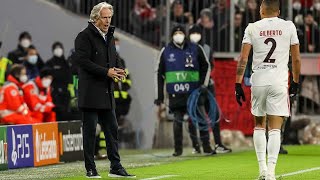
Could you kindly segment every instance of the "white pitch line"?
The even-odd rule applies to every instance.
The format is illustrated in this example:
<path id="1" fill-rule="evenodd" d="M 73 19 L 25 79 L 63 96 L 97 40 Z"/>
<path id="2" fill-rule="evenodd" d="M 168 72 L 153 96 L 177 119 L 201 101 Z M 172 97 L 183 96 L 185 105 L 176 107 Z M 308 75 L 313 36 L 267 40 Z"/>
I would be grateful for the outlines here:
<path id="1" fill-rule="evenodd" d="M 177 175 L 165 175 L 161 176 L 154 177 L 142 179 L 140 180 L 155 180 L 167 178 L 179 176 Z"/>
<path id="2" fill-rule="evenodd" d="M 311 168 L 303 170 L 293 172 L 277 176 L 277 178 L 282 177 L 291 176 L 304 173 L 314 171 L 320 170 L 320 167 L 314 167 L 316 168 Z"/>

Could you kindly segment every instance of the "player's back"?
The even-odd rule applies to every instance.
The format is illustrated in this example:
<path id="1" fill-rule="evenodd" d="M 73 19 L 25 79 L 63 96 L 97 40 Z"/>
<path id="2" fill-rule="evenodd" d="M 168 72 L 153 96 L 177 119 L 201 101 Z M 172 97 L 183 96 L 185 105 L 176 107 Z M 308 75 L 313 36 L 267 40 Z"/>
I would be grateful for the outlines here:
<path id="1" fill-rule="evenodd" d="M 248 43 L 252 45 L 253 49 L 253 59 L 252 70 L 253 72 L 251 81 L 253 86 L 280 85 L 286 86 L 288 83 L 288 63 L 289 57 L 290 45 L 297 44 L 299 43 L 297 36 L 296 29 L 294 25 L 291 21 L 286 21 L 276 17 L 271 18 L 265 18 L 261 20 L 254 23 L 249 24 L 246 30 L 244 38 L 243 43 Z"/>

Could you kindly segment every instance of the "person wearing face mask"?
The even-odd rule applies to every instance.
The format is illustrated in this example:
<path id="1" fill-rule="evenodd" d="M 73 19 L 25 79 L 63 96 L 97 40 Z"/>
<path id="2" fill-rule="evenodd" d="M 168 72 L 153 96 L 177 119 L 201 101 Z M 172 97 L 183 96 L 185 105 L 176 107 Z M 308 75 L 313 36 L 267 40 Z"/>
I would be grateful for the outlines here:
<path id="1" fill-rule="evenodd" d="M 187 112 L 187 100 L 192 91 L 200 87 L 205 88 L 207 87 L 210 77 L 210 67 L 209 62 L 202 47 L 188 41 L 186 37 L 185 29 L 179 25 L 174 27 L 171 34 L 172 40 L 166 47 L 162 48 L 159 56 L 158 65 L 156 72 L 156 98 L 154 102 L 159 107 L 164 101 L 164 86 L 166 86 L 166 91 L 169 97 L 169 109 L 174 115 L 173 129 L 174 133 L 174 151 L 173 156 L 181 156 L 183 151 L 182 142 L 183 137 L 182 132 L 183 117 Z M 208 143 L 203 144 L 204 153 L 209 154 L 214 154 L 214 152 Z"/>
<path id="2" fill-rule="evenodd" d="M 51 68 L 53 73 L 52 92 L 53 103 L 57 106 L 53 109 L 56 113 L 57 121 L 64 121 L 68 120 L 69 112 L 69 103 L 72 97 L 75 97 L 75 94 L 72 80 L 71 67 L 69 63 L 65 58 L 64 54 L 64 50 L 63 46 L 61 42 L 57 42 L 53 43 L 52 48 L 53 57 L 47 61 L 46 66 Z"/>
<path id="3" fill-rule="evenodd" d="M 22 87 L 24 94 L 24 98 L 33 116 L 38 118 L 36 119 L 40 119 L 40 122 L 55 122 L 56 120 L 56 115 L 53 109 L 55 106 L 53 103 L 51 95 L 51 85 L 53 78 L 53 74 L 51 69 L 47 67 L 45 67 L 40 71 L 40 75 L 35 78 L 35 79 L 30 81 L 22 86 Z"/>
<path id="4" fill-rule="evenodd" d="M 28 51 L 30 48 L 35 46 L 32 46 L 32 38 L 30 34 L 31 33 L 24 31 L 26 32 L 22 32 L 19 36 L 19 42 L 17 47 L 18 48 L 14 50 L 10 52 L 9 52 L 7 57 L 15 64 L 21 64 L 28 60 Z M 37 53 L 38 59 L 38 60 L 36 64 L 40 70 L 42 68 L 44 64 L 40 56 Z"/>
<path id="5" fill-rule="evenodd" d="M 8 76 L 7 80 L 3 86 L 0 90 L 0 124 L 30 124 L 38 122 L 38 119 L 34 118 L 26 103 L 24 99 L 24 94 L 22 90 L 22 85 L 28 81 L 26 73 L 26 68 L 22 65 L 15 64 L 12 67 Z"/>
<path id="6" fill-rule="evenodd" d="M 201 42 L 201 37 L 202 39 L 201 32 L 202 32 L 200 27 L 196 25 L 193 25 L 189 30 L 189 38 L 191 42 L 198 44 L 198 45 L 203 47 L 204 52 L 210 63 L 210 67 L 212 71 L 214 67 L 214 59 L 212 49 L 209 45 L 202 43 Z M 216 153 L 228 153 L 232 151 L 232 150 L 226 147 L 222 144 L 220 133 L 220 125 L 221 124 L 217 123 L 212 127 L 211 127 L 213 131 L 215 144 L 215 149 Z M 189 123 L 190 138 L 191 138 L 194 150 L 193 153 L 201 153 L 195 126 L 191 123 Z M 213 79 L 210 78 L 208 85 L 208 91 L 212 92 L 215 97 L 215 91 Z M 207 141 L 206 140 L 205 136 L 201 136 L 201 134 L 205 134 L 205 132 L 201 132 L 201 129 L 200 132 L 200 138 L 203 144 Z M 205 104 L 206 112 L 209 112 L 209 102 L 205 100 Z M 217 113 L 216 118 L 217 116 L 216 122 L 218 121 L 219 117 L 219 113 L 217 110 Z"/>
<path id="7" fill-rule="evenodd" d="M 33 45 L 32 45 L 28 47 L 26 59 L 23 63 L 23 64 L 26 68 L 27 69 L 27 73 L 28 79 L 33 79 L 39 75 L 39 67 L 37 65 L 39 58 L 38 53 L 36 49 Z"/>

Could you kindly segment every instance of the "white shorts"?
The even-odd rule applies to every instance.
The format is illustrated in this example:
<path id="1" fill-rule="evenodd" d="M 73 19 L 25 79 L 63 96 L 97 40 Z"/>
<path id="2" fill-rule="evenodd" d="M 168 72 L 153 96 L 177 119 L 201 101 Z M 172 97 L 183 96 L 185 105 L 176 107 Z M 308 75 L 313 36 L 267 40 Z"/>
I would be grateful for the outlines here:
<path id="1" fill-rule="evenodd" d="M 251 111 L 254 116 L 264 116 L 268 115 L 283 116 L 287 117 L 290 116 L 290 106 L 288 92 L 288 88 L 285 86 L 273 86 L 269 85 L 271 86 L 252 86 L 251 89 Z"/>

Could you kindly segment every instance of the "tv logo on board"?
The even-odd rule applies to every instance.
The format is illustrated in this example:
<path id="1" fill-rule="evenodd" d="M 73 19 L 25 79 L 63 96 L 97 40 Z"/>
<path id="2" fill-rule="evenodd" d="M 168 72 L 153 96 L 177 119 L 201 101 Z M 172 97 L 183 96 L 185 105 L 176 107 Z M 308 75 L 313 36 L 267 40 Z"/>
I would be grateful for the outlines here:
<path id="1" fill-rule="evenodd" d="M 17 164 L 17 160 L 19 159 L 30 158 L 31 154 L 30 150 L 30 146 L 28 142 L 29 134 L 16 134 L 14 130 L 15 129 L 11 129 L 12 137 L 12 146 L 11 159 L 13 163 L 14 166 L 18 165 Z"/>
<path id="2" fill-rule="evenodd" d="M 68 131 L 68 134 L 63 135 L 63 151 L 66 152 L 82 151 L 83 149 L 83 142 L 82 133 L 82 129 L 80 126 L 80 133 L 75 134 L 71 134 L 70 128 Z"/>
<path id="3" fill-rule="evenodd" d="M 36 152 L 36 162 L 39 162 L 43 160 L 54 159 L 55 159 L 58 157 L 57 150 L 57 142 L 54 131 L 53 133 L 52 131 L 52 139 L 48 140 L 46 139 L 47 135 L 46 132 L 42 133 L 39 133 L 37 129 L 35 134 L 36 138 L 35 142 Z"/>

